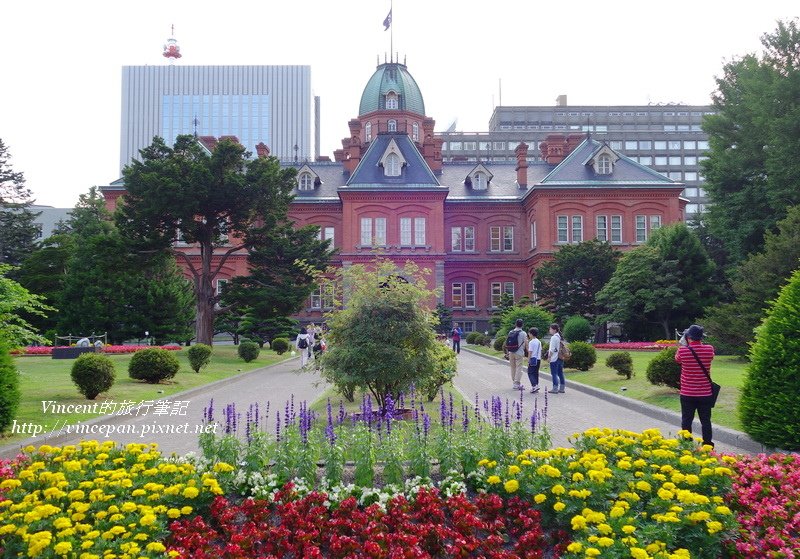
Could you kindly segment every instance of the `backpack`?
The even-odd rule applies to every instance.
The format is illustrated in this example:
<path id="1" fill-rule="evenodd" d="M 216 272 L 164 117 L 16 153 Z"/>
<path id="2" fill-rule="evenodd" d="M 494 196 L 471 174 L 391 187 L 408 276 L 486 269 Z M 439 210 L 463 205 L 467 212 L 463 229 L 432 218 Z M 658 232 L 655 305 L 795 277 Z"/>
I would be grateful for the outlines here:
<path id="1" fill-rule="evenodd" d="M 307 349 L 309 345 L 308 342 L 308 338 L 306 337 L 301 337 L 298 343 L 298 348 L 301 349 Z"/>
<path id="2" fill-rule="evenodd" d="M 510 352 L 517 352 L 520 346 L 519 341 L 519 334 L 522 330 L 514 329 L 509 332 L 507 337 L 505 345 L 505 349 Z"/>
<path id="3" fill-rule="evenodd" d="M 569 360 L 572 354 L 568 344 L 564 342 L 563 337 L 560 343 L 559 354 L 560 358 L 564 360 Z"/>

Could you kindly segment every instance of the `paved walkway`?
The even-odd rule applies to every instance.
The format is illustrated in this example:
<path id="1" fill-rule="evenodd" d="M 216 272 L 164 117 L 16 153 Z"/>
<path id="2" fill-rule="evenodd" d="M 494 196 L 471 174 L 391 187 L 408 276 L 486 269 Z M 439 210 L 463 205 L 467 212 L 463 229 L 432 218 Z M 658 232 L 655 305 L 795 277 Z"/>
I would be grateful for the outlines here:
<path id="1" fill-rule="evenodd" d="M 594 427 L 606 427 L 640 432 L 649 428 L 659 428 L 663 434 L 675 434 L 680 428 L 680 419 L 676 413 L 608 393 L 601 393 L 596 389 L 571 382 L 567 373 L 567 385 L 565 394 L 547 394 L 547 424 L 555 446 L 570 446 L 568 439 L 572 434 Z M 454 384 L 469 401 L 474 401 L 476 392 L 481 400 L 489 399 L 494 395 L 506 396 L 511 400 L 519 397 L 519 392 L 511 389 L 510 365 L 506 361 L 462 349 L 459 359 L 459 372 Z M 726 452 L 747 453 L 757 452 L 762 449 L 740 433 L 715 427 L 715 443 L 717 450 Z M 530 386 L 526 371 L 522 374 L 523 384 L 527 389 L 523 397 L 524 406 L 529 415 L 535 398 L 539 410 L 543 409 L 545 402 L 544 389 L 552 386 L 550 374 L 541 374 L 540 385 L 542 392 L 535 395 L 528 393 Z M 699 424 L 696 419 L 694 432 L 699 434 Z"/>
<path id="2" fill-rule="evenodd" d="M 106 416 L 82 423 L 81 426 L 117 430 L 107 438 L 123 443 L 134 442 L 157 442 L 163 453 L 167 455 L 173 452 L 180 454 L 198 450 L 196 428 L 202 425 L 204 409 L 213 397 L 215 420 L 222 418 L 223 406 L 233 402 L 243 419 L 250 404 L 258 402 L 262 413 L 266 402 L 271 401 L 271 419 L 270 424 L 274 424 L 274 416 L 276 405 L 283 407 L 293 394 L 296 403 L 306 400 L 310 403 L 318 397 L 325 388 L 317 374 L 312 372 L 299 372 L 300 359 L 292 359 L 275 365 L 258 369 L 182 393 L 171 395 L 164 400 L 189 402 L 185 415 L 154 415 L 152 408 L 147 415 L 133 416 Z M 20 447 L 30 444 L 73 444 L 86 439 L 104 440 L 103 432 L 93 434 L 79 434 L 43 435 L 0 449 L 0 458 L 14 457 Z"/>

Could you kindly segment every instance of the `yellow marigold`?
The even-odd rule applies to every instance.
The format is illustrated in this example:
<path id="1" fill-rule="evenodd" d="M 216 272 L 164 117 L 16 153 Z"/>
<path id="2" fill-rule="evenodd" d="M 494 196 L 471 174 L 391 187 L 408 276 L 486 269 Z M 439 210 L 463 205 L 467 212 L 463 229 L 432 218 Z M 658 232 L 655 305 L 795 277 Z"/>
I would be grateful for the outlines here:
<path id="1" fill-rule="evenodd" d="M 546 499 L 546 495 L 539 493 L 534 498 L 535 503 L 539 504 L 543 503 Z"/>
<path id="2" fill-rule="evenodd" d="M 602 537 L 598 539 L 597 544 L 601 547 L 609 547 L 613 545 L 614 544 L 614 540 L 608 537 Z"/>
<path id="3" fill-rule="evenodd" d="M 577 542 L 571 542 L 567 547 L 567 551 L 571 553 L 579 553 L 583 550 L 583 546 L 581 543 Z"/>
<path id="4" fill-rule="evenodd" d="M 509 480 L 504 483 L 504 488 L 508 493 L 512 493 L 516 492 L 519 488 L 519 482 L 516 480 Z"/>
<path id="5" fill-rule="evenodd" d="M 487 477 L 487 482 L 491 485 L 499 484 L 501 481 L 500 477 L 495 475 L 494 475 Z M 190 489 L 195 489 L 193 488 L 187 488 L 184 492 L 184 494 Z"/>
<path id="6" fill-rule="evenodd" d="M 601 551 L 599 549 L 592 547 L 586 548 L 585 553 L 586 557 L 595 557 L 600 555 Z"/>
<path id="7" fill-rule="evenodd" d="M 487 459 L 482 459 L 478 462 L 478 466 L 481 467 L 483 467 L 487 465 L 489 462 L 489 460 Z"/>
<path id="8" fill-rule="evenodd" d="M 649 555 L 645 549 L 636 547 L 631 547 L 630 550 L 631 557 L 634 559 L 649 559 Z"/>
<path id="9" fill-rule="evenodd" d="M 161 553 L 165 551 L 166 549 L 164 545 L 159 542 L 152 542 L 148 544 L 147 544 L 146 548 L 147 550 L 152 552 Z"/>
<path id="10" fill-rule="evenodd" d="M 228 473 L 233 471 L 234 467 L 227 463 L 223 462 L 219 462 L 214 466 L 213 470 L 218 473 Z"/>
<path id="11" fill-rule="evenodd" d="M 59 542 L 53 547 L 53 551 L 57 554 L 62 556 L 67 554 L 72 551 L 72 544 L 69 542 Z"/>
<path id="12" fill-rule="evenodd" d="M 580 472 L 577 472 L 573 473 L 572 478 L 573 482 L 580 482 L 584 480 L 584 475 Z"/>
<path id="13" fill-rule="evenodd" d="M 722 530 L 723 526 L 720 522 L 716 521 L 709 521 L 711 522 L 707 522 L 707 527 L 709 534 L 713 534 L 718 532 Z"/>
<path id="14" fill-rule="evenodd" d="M 558 485 L 553 486 L 551 490 L 552 493 L 556 495 L 560 495 L 564 494 L 567 490 L 560 484 L 556 484 Z"/>
<path id="15" fill-rule="evenodd" d="M 515 475 L 519 473 L 520 473 L 521 469 L 516 465 L 511 465 L 508 467 L 508 471 L 509 475 Z"/>
<path id="16" fill-rule="evenodd" d="M 147 514 L 143 516 L 139 519 L 139 524 L 143 526 L 148 526 L 154 524 L 156 521 L 156 516 L 152 514 Z"/>
<path id="17" fill-rule="evenodd" d="M 187 498 L 192 499 L 196 498 L 199 494 L 199 490 L 197 488 L 193 487 L 187 487 L 183 492 L 183 496 Z M 499 483 L 499 478 L 497 478 L 497 482 L 495 483 Z M 494 477 L 498 477 L 496 476 L 491 476 Z"/>
<path id="18" fill-rule="evenodd" d="M 587 524 L 587 521 L 585 517 L 581 515 L 575 515 L 571 520 L 572 530 L 575 531 L 586 528 Z"/>
<path id="19" fill-rule="evenodd" d="M 173 519 L 178 518 L 181 514 L 180 510 L 175 508 L 170 508 L 167 512 L 168 517 Z"/>
<path id="20" fill-rule="evenodd" d="M 636 529 L 636 527 L 632 525 L 625 525 L 621 528 L 623 532 L 624 533 L 629 535 L 632 534 Z"/>
<path id="21" fill-rule="evenodd" d="M 523 466 L 528 466 L 532 465 L 532 462 L 529 460 L 525 459 L 520 462 Z"/>
<path id="22" fill-rule="evenodd" d="M 597 526 L 598 533 L 599 532 L 604 535 L 608 535 L 614 532 L 613 528 L 608 524 L 606 523 L 602 523 Z"/>
<path id="23" fill-rule="evenodd" d="M 553 509 L 557 512 L 562 512 L 566 507 L 565 503 L 559 501 L 553 505 Z"/>
<path id="24" fill-rule="evenodd" d="M 730 509 L 726 506 L 718 506 L 714 509 L 716 513 L 722 515 L 730 515 L 732 514 Z"/>
<path id="25" fill-rule="evenodd" d="M 673 492 L 662 488 L 663 489 L 659 489 L 657 493 L 659 498 L 663 499 L 664 500 L 671 500 L 674 496 Z"/>
<path id="26" fill-rule="evenodd" d="M 647 492 L 651 491 L 652 487 L 651 486 L 648 482 L 641 480 L 635 484 L 636 489 L 642 491 Z"/>
<path id="27" fill-rule="evenodd" d="M 185 506 L 180 509 L 181 514 L 185 516 L 191 514 L 193 510 L 191 506 Z"/>
<path id="28" fill-rule="evenodd" d="M 0 489 L 6 489 L 13 490 L 21 485 L 21 481 L 19 479 L 15 479 L 7 479 L 1 482 L 0 483 Z"/>

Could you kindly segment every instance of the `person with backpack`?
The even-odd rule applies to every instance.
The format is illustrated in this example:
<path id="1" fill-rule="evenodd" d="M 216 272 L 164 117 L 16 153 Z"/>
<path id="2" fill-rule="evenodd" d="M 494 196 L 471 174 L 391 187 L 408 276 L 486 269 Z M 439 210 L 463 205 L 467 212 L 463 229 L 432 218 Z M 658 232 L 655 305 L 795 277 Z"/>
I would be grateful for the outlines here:
<path id="1" fill-rule="evenodd" d="M 522 319 L 517 319 L 515 323 L 515 328 L 508 333 L 504 346 L 504 350 L 508 356 L 511 369 L 511 374 L 514 390 L 520 390 L 522 386 L 520 382 L 525 355 L 527 340 L 527 336 L 522 328 L 523 324 Z"/>
<path id="2" fill-rule="evenodd" d="M 696 411 L 700 421 L 703 444 L 713 447 L 712 436 L 711 411 L 716 401 L 715 390 L 719 391 L 719 386 L 712 383 L 710 373 L 711 363 L 715 355 L 715 351 L 712 345 L 703 343 L 704 329 L 700 326 L 695 324 L 690 326 L 684 333 L 681 339 L 674 359 L 681 365 L 680 388 L 681 420 L 681 429 L 692 433 L 692 425 Z"/>
<path id="3" fill-rule="evenodd" d="M 560 326 L 556 323 L 552 323 L 549 328 L 549 332 L 551 336 L 549 344 L 548 357 L 553 386 L 551 394 L 561 393 L 565 393 L 565 380 L 563 368 L 564 346 Z"/>
<path id="4" fill-rule="evenodd" d="M 305 367 L 307 365 L 311 351 L 311 346 L 313 343 L 313 337 L 308 332 L 306 328 L 302 327 L 296 339 L 295 344 L 298 351 L 301 357 L 301 367 Z"/>
<path id="5" fill-rule="evenodd" d="M 539 392 L 539 373 L 541 361 L 542 344 L 538 337 L 538 329 L 534 327 L 529 330 L 528 355 L 528 365 L 527 374 L 532 387 L 530 393 L 534 394 Z"/>
<path id="6" fill-rule="evenodd" d="M 458 323 L 454 323 L 453 329 L 451 330 L 452 348 L 457 354 L 460 354 L 460 343 L 463 332 L 461 328 L 459 327 Z"/>

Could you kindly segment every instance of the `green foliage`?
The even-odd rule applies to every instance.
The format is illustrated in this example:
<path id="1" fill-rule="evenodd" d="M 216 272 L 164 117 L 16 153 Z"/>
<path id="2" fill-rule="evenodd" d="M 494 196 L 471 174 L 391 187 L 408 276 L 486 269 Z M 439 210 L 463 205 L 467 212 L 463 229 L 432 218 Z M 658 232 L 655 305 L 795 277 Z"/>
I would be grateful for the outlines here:
<path id="1" fill-rule="evenodd" d="M 197 373 L 199 373 L 201 369 L 209 364 L 213 350 L 211 346 L 204 344 L 198 343 L 191 346 L 187 351 L 187 355 L 191 368 Z"/>
<path id="2" fill-rule="evenodd" d="M 573 341 L 587 341 L 592 337 L 593 333 L 592 327 L 588 320 L 580 316 L 573 316 L 567 320 L 563 328 L 563 333 L 566 340 Z"/>
<path id="3" fill-rule="evenodd" d="M 7 345 L 11 347 L 23 346 L 33 342 L 46 344 L 48 341 L 36 333 L 31 325 L 22 315 L 45 316 L 45 313 L 54 310 L 44 303 L 42 297 L 31 293 L 15 281 L 5 276 L 12 270 L 10 266 L 0 264 L 0 345 Z"/>
<path id="4" fill-rule="evenodd" d="M 112 387 L 115 380 L 115 369 L 114 364 L 110 358 L 102 354 L 90 353 L 84 353 L 77 358 L 73 364 L 71 371 L 71 377 L 81 394 L 90 400 L 94 400 L 98 394 L 108 391 Z"/>
<path id="5" fill-rule="evenodd" d="M 18 266 L 26 256 L 34 250 L 39 229 L 35 226 L 34 221 L 39 214 L 32 211 L 30 207 L 33 201 L 31 191 L 25 187 L 25 180 L 22 172 L 14 172 L 9 163 L 10 155 L 4 143 L 0 138 L 0 264 Z"/>
<path id="6" fill-rule="evenodd" d="M 238 356 L 246 362 L 251 362 L 258 358 L 260 352 L 260 348 L 258 344 L 254 342 L 248 341 L 244 341 L 239 344 L 238 349 Z"/>
<path id="7" fill-rule="evenodd" d="M 775 30 L 762 36 L 763 52 L 735 58 L 724 65 L 722 75 L 716 79 L 717 89 L 712 96 L 715 114 L 706 116 L 703 127 L 709 137 L 709 159 L 703 162 L 703 171 L 706 178 L 705 186 L 711 201 L 708 218 L 711 229 L 722 241 L 735 264 L 761 249 L 765 232 L 774 228 L 775 224 L 785 216 L 788 207 L 800 204 L 800 159 L 796 156 L 800 149 L 800 113 L 796 101 L 800 96 L 800 61 L 797 56 L 797 46 L 800 42 L 800 31 L 797 20 L 779 21 Z"/>
<path id="8" fill-rule="evenodd" d="M 496 351 L 500 352 L 504 351 L 505 342 L 507 337 L 510 330 L 501 330 L 503 329 L 497 331 L 493 342 L 492 343 L 492 348 Z"/>
<path id="9" fill-rule="evenodd" d="M 713 337 L 716 350 L 743 356 L 748 354 L 754 328 L 758 326 L 764 318 L 767 302 L 773 300 L 786 280 L 796 268 L 800 267 L 800 205 L 788 209 L 786 218 L 778 222 L 776 233 L 768 231 L 765 236 L 764 248 L 762 252 L 749 255 L 732 273 L 731 289 L 735 298 L 732 302 L 710 307 L 707 311 L 703 322 L 709 332 Z"/>
<path id="10" fill-rule="evenodd" d="M 510 294 L 503 292 L 500 298 L 499 305 L 492 311 L 492 315 L 490 319 L 490 332 L 496 332 L 501 326 L 505 312 L 514 306 L 514 302 L 513 298 Z"/>
<path id="11" fill-rule="evenodd" d="M 568 344 L 571 351 L 571 355 L 565 362 L 565 366 L 583 371 L 587 371 L 594 366 L 597 360 L 597 354 L 595 348 L 589 343 L 579 341 L 575 341 Z"/>
<path id="12" fill-rule="evenodd" d="M 290 347 L 290 341 L 286 338 L 274 338 L 271 343 L 271 349 L 279 355 L 283 355 Z"/>
<path id="13" fill-rule="evenodd" d="M 573 245 L 564 245 L 555 253 L 553 259 L 546 262 L 536 270 L 536 293 L 544 302 L 543 306 L 561 319 L 571 316 L 583 316 L 594 319 L 599 313 L 595 297 L 610 279 L 616 267 L 620 254 L 609 243 L 596 240 L 590 240 Z"/>
<path id="14" fill-rule="evenodd" d="M 454 379 L 457 371 L 457 361 L 456 354 L 446 345 L 439 343 L 434 347 L 433 354 L 433 358 L 435 362 L 435 369 L 433 374 L 423 379 L 421 383 L 417 386 L 418 391 L 430 401 L 434 400 L 442 387 Z"/>
<path id="15" fill-rule="evenodd" d="M 10 427 L 16 415 L 20 400 L 21 395 L 19 387 L 19 375 L 16 369 L 6 346 L 0 340 L 0 434 Z"/>
<path id="16" fill-rule="evenodd" d="M 541 337 L 548 331 L 549 326 L 554 320 L 553 315 L 549 312 L 541 307 L 534 305 L 522 307 L 514 306 L 509 308 L 503 313 L 500 328 L 507 335 L 510 330 L 514 328 L 517 319 L 523 319 L 523 330 L 527 333 L 530 328 L 534 327 L 538 328 Z M 505 335 L 502 340 L 505 341 Z"/>
<path id="17" fill-rule="evenodd" d="M 160 138 L 155 138 L 152 145 L 140 151 L 141 157 L 123 170 L 126 189 L 125 202 L 118 210 L 116 221 L 119 228 L 138 250 L 169 252 L 178 232 L 186 242 L 198 244 L 201 262 L 192 268 L 196 309 L 196 341 L 211 345 L 215 315 L 223 311 L 215 307 L 220 300 L 214 291 L 213 281 L 230 257 L 247 249 L 251 280 L 241 280 L 240 289 L 250 290 L 248 301 L 259 319 L 287 316 L 308 295 L 313 284 L 313 276 L 296 259 L 302 259 L 313 267 L 328 262 L 327 242 L 316 241 L 316 227 L 293 228 L 286 217 L 295 186 L 296 168 L 284 168 L 275 157 L 248 158 L 244 146 L 230 140 L 219 141 L 210 155 L 191 135 L 180 135 L 171 148 Z M 226 249 L 222 255 L 214 256 L 214 247 L 228 246 L 226 236 L 236 231 L 235 244 Z"/>
<path id="18" fill-rule="evenodd" d="M 607 367 L 615 369 L 618 375 L 625 377 L 627 379 L 631 379 L 634 374 L 632 357 L 629 352 L 615 352 L 608 356 L 605 363 Z"/>
<path id="19" fill-rule="evenodd" d="M 328 323 L 330 330 L 330 348 L 323 356 L 323 377 L 339 389 L 355 386 L 372 394 L 379 406 L 384 406 L 386 396 L 390 395 L 396 399 L 413 385 L 421 385 L 430 377 L 437 374 L 436 349 L 437 345 L 433 328 L 434 316 L 428 309 L 429 302 L 435 299 L 436 293 L 427 288 L 427 274 L 409 261 L 400 269 L 391 261 L 380 259 L 368 268 L 363 265 L 355 265 L 339 271 L 339 279 L 347 294 L 348 306 L 331 313 Z"/>
<path id="20" fill-rule="evenodd" d="M 465 338 L 467 343 L 470 344 L 481 345 L 475 340 L 477 340 L 479 336 L 483 337 L 483 334 L 477 331 L 474 331 L 467 334 L 466 338 Z"/>
<path id="21" fill-rule="evenodd" d="M 172 351 L 158 348 L 148 348 L 134 353 L 129 364 L 128 369 L 129 377 L 136 380 L 142 380 L 150 384 L 155 384 L 172 378 L 177 374 L 180 367 L 179 361 Z"/>
<path id="22" fill-rule="evenodd" d="M 795 451 L 800 450 L 800 374 L 800 275 L 800 268 L 791 276 L 789 283 L 782 288 L 778 297 L 771 306 L 767 318 L 762 327 L 758 329 L 756 339 L 751 352 L 751 362 L 743 388 L 740 403 L 740 414 L 744 430 L 756 440 L 771 447 Z"/>
<path id="23" fill-rule="evenodd" d="M 677 351 L 677 347 L 670 347 L 659 352 L 649 363 L 646 371 L 646 375 L 649 382 L 654 385 L 661 385 L 670 387 L 676 389 L 680 389 L 680 383 L 681 365 L 675 361 L 675 356 Z"/>
<path id="24" fill-rule="evenodd" d="M 703 309 L 714 301 L 714 289 L 709 281 L 714 271 L 714 266 L 695 234 L 685 224 L 677 223 L 654 231 L 646 244 L 623 255 L 611 279 L 597 296 L 597 302 L 609 311 L 600 319 L 624 323 L 631 338 L 638 339 L 649 337 L 649 326 L 660 325 L 665 338 L 670 338 L 675 328 L 684 326 L 703 314 Z"/>
<path id="25" fill-rule="evenodd" d="M 436 325 L 436 332 L 440 334 L 448 334 L 453 327 L 453 319 L 452 310 L 441 303 L 438 303 L 434 312 L 435 315 L 438 321 Z"/>

